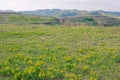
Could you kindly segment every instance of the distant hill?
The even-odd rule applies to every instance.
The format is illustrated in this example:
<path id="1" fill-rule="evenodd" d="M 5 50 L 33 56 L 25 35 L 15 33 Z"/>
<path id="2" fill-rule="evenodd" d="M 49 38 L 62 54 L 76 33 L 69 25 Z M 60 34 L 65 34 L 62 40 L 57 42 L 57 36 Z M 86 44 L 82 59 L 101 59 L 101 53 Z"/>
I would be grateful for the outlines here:
<path id="1" fill-rule="evenodd" d="M 79 11 L 77 10 L 67 10 L 53 9 L 46 9 L 44 10 L 29 11 L 22 11 L 18 13 L 27 14 L 33 15 L 46 16 L 58 17 L 62 17 L 75 16 L 80 16 Z"/>
<path id="2" fill-rule="evenodd" d="M 0 12 L 15 13 L 27 14 L 28 16 L 28 14 L 31 15 L 45 16 L 58 17 L 64 17 L 79 16 L 108 16 L 106 15 L 113 16 L 119 16 L 120 18 L 120 12 L 103 11 L 101 10 L 95 11 L 82 11 L 74 9 L 72 10 L 68 10 L 54 9 L 44 9 L 42 10 L 27 11 L 22 11 L 16 12 L 12 10 L 0 10 Z"/>
<path id="3" fill-rule="evenodd" d="M 45 16 L 49 16 L 60 17 L 64 17 L 77 16 L 98 16 L 111 15 L 120 16 L 120 12 L 116 12 L 104 11 L 101 10 L 97 11 L 80 11 L 75 9 L 73 10 L 68 10 L 54 9 L 46 9 L 42 10 L 30 11 L 22 11 L 18 13 L 27 14 L 36 15 Z"/>
<path id="4" fill-rule="evenodd" d="M 83 25 L 99 26 L 116 26 L 120 25 L 120 12 L 116 12 L 102 11 L 101 10 L 97 11 L 84 11 L 74 10 L 76 9 L 72 10 L 68 10 L 54 9 L 44 9 L 44 10 L 28 11 L 23 11 L 17 12 L 10 10 L 0 10 L 0 24 L 12 24 L 10 23 L 19 24 L 42 24 L 53 25 L 57 24 L 64 25 L 81 25 L 85 24 Z"/>

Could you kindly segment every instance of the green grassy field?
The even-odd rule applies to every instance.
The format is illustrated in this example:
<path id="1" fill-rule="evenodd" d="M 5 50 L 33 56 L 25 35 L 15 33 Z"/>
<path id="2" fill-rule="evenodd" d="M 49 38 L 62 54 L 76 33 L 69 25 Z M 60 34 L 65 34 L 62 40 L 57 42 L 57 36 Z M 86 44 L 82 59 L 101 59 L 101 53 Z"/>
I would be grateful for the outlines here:
<path id="1" fill-rule="evenodd" d="M 67 27 L 56 26 L 34 25 L 0 25 L 0 80 L 119 80 L 120 78 L 120 27 Z"/>

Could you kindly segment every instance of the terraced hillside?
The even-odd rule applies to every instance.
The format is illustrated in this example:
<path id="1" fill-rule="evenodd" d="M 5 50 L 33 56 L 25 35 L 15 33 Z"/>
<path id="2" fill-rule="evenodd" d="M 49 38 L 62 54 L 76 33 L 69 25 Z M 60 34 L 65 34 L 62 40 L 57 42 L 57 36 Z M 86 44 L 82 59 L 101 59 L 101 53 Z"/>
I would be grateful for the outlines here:
<path id="1" fill-rule="evenodd" d="M 106 16 L 80 16 L 78 17 L 69 17 L 65 19 L 64 19 L 63 23 L 65 24 L 74 25 L 78 25 L 83 24 L 88 25 L 92 25 L 97 26 L 95 25 L 102 26 L 116 26 L 120 25 L 120 20 L 119 19 Z"/>

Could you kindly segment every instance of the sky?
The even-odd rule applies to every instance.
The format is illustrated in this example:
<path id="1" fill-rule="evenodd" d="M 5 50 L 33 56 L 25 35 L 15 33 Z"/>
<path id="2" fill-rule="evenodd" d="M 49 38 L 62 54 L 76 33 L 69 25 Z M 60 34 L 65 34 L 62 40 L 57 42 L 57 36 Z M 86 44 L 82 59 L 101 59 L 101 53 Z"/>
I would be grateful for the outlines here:
<path id="1" fill-rule="evenodd" d="M 46 9 L 73 9 L 84 10 L 89 10 L 87 11 L 95 10 L 93 11 L 98 10 L 113 11 L 119 11 L 120 13 L 120 0 L 0 0 L 0 10 L 12 10 L 19 11 L 23 11 L 27 10 L 27 11 L 31 10 Z"/>

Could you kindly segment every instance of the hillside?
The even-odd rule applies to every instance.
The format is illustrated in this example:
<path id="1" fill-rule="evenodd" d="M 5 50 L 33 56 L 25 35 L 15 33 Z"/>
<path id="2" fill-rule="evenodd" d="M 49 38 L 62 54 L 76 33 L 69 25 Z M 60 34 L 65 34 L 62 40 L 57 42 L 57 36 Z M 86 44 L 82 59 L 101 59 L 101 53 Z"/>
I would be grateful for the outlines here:
<path id="1" fill-rule="evenodd" d="M 0 24 L 40 24 L 44 23 L 42 24 L 50 22 L 54 22 L 54 18 L 51 17 L 39 16 L 28 15 L 17 13 L 12 13 L 8 12 L 10 13 L 6 12 L 1 12 L 0 15 Z"/>
<path id="2" fill-rule="evenodd" d="M 34 11 L 28 12 L 30 11 L 26 12 L 28 11 L 22 12 L 11 12 L 13 11 L 6 12 L 4 11 L 0 12 L 0 24 L 41 24 L 54 25 L 58 24 L 56 25 L 73 25 L 77 26 L 80 25 L 97 26 L 119 26 L 120 24 L 120 16 L 116 15 L 106 14 L 102 12 L 104 11 L 94 12 L 89 12 L 89 13 L 85 11 L 83 12 L 81 12 L 77 10 L 63 10 L 55 9 L 51 10 L 47 9 L 49 10 L 38 10 L 38 13 L 34 14 Z"/>

